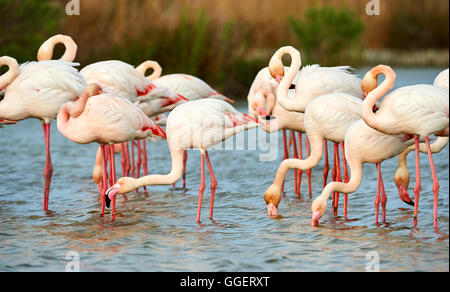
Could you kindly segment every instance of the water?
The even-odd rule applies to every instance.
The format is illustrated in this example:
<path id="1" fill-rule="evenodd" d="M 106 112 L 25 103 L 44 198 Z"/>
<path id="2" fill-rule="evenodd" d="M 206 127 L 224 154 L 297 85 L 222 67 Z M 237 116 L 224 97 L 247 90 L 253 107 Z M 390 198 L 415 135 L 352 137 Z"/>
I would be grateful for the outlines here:
<path id="1" fill-rule="evenodd" d="M 378 252 L 381 271 L 449 271 L 449 182 L 448 147 L 441 153 L 434 156 L 441 187 L 439 202 L 439 230 L 433 229 L 432 196 L 432 181 L 427 157 L 422 154 L 422 191 L 418 226 L 413 228 L 413 210 L 399 200 L 393 177 L 396 166 L 396 158 L 382 164 L 388 200 L 386 224 L 374 225 L 374 202 L 376 190 L 376 169 L 374 165 L 365 165 L 363 183 L 359 190 L 349 197 L 349 220 L 328 213 L 321 221 L 321 228 L 310 228 L 312 199 L 308 195 L 296 199 L 293 188 L 293 173 L 288 174 L 286 187 L 287 194 L 282 200 L 278 211 L 284 216 L 276 221 L 267 217 L 263 193 L 271 183 L 280 161 L 259 162 L 259 151 L 211 151 L 210 155 L 219 184 L 216 197 L 214 222 L 209 220 L 209 186 L 205 193 L 201 226 L 195 222 L 198 188 L 200 180 L 199 152 L 189 151 L 187 184 L 189 191 L 172 191 L 170 187 L 151 187 L 148 196 L 142 193 L 129 194 L 129 200 L 125 205 L 120 198 L 118 205 L 119 216 L 116 222 L 109 223 L 109 212 L 104 219 L 100 219 L 97 188 L 90 178 L 97 144 L 82 146 L 70 142 L 57 132 L 55 122 L 52 127 L 52 144 L 54 173 L 50 198 L 50 214 L 42 213 L 42 173 L 45 162 L 42 130 L 38 120 L 30 120 L 1 129 L 0 208 L 0 271 L 64 271 L 69 262 L 65 256 L 72 251 L 79 253 L 81 271 L 364 271 L 369 263 L 371 252 Z M 149 147 L 151 173 L 169 173 L 170 158 L 166 144 L 160 142 Z M 398 69 L 398 85 L 431 83 L 439 69 L 402 70 Z M 321 193 L 323 161 L 312 173 L 313 198 Z M 409 155 L 409 169 L 414 172 L 414 155 Z M 245 113 L 247 104 L 241 103 L 236 106 Z M 302 192 L 308 190 L 304 176 Z M 411 190 L 415 181 L 412 174 Z"/>

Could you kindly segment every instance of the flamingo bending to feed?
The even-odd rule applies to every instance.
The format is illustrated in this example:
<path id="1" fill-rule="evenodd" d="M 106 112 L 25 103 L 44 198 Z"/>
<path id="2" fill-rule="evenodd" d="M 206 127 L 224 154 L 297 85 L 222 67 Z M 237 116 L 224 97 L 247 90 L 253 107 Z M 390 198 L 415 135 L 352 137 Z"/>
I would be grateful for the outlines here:
<path id="1" fill-rule="evenodd" d="M 8 57 L 0 57 L 0 66 L 5 65 L 9 67 L 9 71 L 0 77 L 0 88 L 5 90 L 4 97 L 0 102 L 0 119 L 3 119 L 16 122 L 22 120 L 32 118 L 36 118 L 41 121 L 43 128 L 45 142 L 46 158 L 46 164 L 44 172 L 43 210 L 48 212 L 48 205 L 51 181 L 53 172 L 50 150 L 50 124 L 52 120 L 56 118 L 60 107 L 65 103 L 78 97 L 86 86 L 86 84 L 83 78 L 74 67 L 79 64 L 70 63 L 67 61 L 73 61 L 65 54 L 64 60 L 54 60 L 24 63 L 20 67 L 15 59 Z"/>
<path id="2" fill-rule="evenodd" d="M 332 141 L 337 145 L 341 145 L 343 152 L 343 160 L 345 176 L 345 182 L 349 181 L 344 147 L 345 135 L 349 127 L 356 122 L 361 119 L 362 104 L 362 100 L 353 96 L 343 93 L 333 93 L 316 98 L 308 104 L 304 118 L 306 132 L 311 142 L 312 153 L 306 160 L 290 159 L 283 161 L 278 170 L 273 184 L 266 190 L 264 198 L 268 208 L 268 215 L 272 217 L 278 216 L 277 209 L 281 199 L 281 192 L 282 184 L 289 169 L 295 169 L 308 170 L 318 165 L 322 157 L 324 145 L 324 140 Z M 333 213 L 337 213 L 338 198 L 337 194 L 333 198 Z M 340 164 L 338 161 L 337 176 L 337 180 L 341 181 Z M 347 195 L 345 195 L 344 216 L 347 216 Z M 339 147 L 336 154 L 339 155 Z"/>
<path id="3" fill-rule="evenodd" d="M 302 134 L 305 133 L 304 120 L 304 114 L 285 110 L 276 100 L 276 91 L 278 84 L 271 76 L 267 67 L 258 73 L 250 89 L 248 96 L 248 113 L 256 118 L 263 116 L 267 121 L 262 123 L 264 130 L 269 133 L 277 132 L 283 130 L 284 155 L 283 160 L 289 159 L 289 152 L 287 142 L 286 130 L 290 130 L 294 149 L 294 158 L 298 158 L 303 159 L 302 140 Z M 294 175 L 295 187 L 295 192 L 299 197 L 301 189 L 301 182 L 303 171 L 295 171 Z M 309 192 L 311 196 L 311 172 L 308 170 Z M 299 147 L 297 150 L 297 141 L 295 132 L 298 132 L 299 142 Z M 289 94 L 295 94 L 295 90 L 290 90 Z"/>
<path id="4" fill-rule="evenodd" d="M 406 134 L 415 136 L 416 165 L 416 176 L 414 216 L 414 225 L 417 226 L 417 220 L 420 192 L 421 188 L 419 155 L 420 151 L 420 137 L 425 137 L 433 180 L 434 208 L 434 227 L 437 228 L 437 213 L 439 189 L 440 188 L 434 165 L 429 136 L 433 134 L 437 136 L 448 137 L 449 131 L 449 98 L 448 91 L 438 87 L 424 84 L 402 87 L 388 94 L 387 93 L 393 88 L 396 77 L 395 72 L 388 66 L 380 65 L 368 72 L 363 80 L 362 85 L 365 92 L 370 92 L 365 100 L 363 104 L 363 118 L 369 126 L 379 131 L 389 135 Z M 379 110 L 375 114 L 372 109 L 376 102 L 383 97 L 384 97 Z M 379 87 L 377 77 L 382 74 L 386 77 L 383 82 Z"/>
<path id="5" fill-rule="evenodd" d="M 217 99 L 203 99 L 196 101 L 192 101 L 181 105 L 174 109 L 170 114 L 167 123 L 167 139 L 172 158 L 172 169 L 168 175 L 152 175 L 138 179 L 129 178 L 125 177 L 118 180 L 117 184 L 107 191 L 107 195 L 110 199 L 114 199 L 117 194 L 125 194 L 144 186 L 157 185 L 170 185 L 175 183 L 182 177 L 183 171 L 184 150 L 193 148 L 199 149 L 201 153 L 201 182 L 199 190 L 199 195 L 197 217 L 197 222 L 200 222 L 201 209 L 203 197 L 205 189 L 205 168 L 204 161 L 206 160 L 211 178 L 211 205 L 209 218 L 212 219 L 215 194 L 217 183 L 210 161 L 208 153 L 209 148 L 233 136 L 242 131 L 256 127 L 260 124 L 253 118 L 237 111 L 228 103 Z"/>
<path id="6" fill-rule="evenodd" d="M 277 102 L 287 110 L 304 113 L 309 102 L 318 97 L 326 94 L 335 93 L 345 93 L 363 99 L 363 92 L 361 88 L 361 80 L 357 77 L 349 72 L 350 66 L 334 67 L 322 67 L 318 65 L 306 66 L 299 71 L 302 65 L 301 55 L 299 51 L 290 46 L 283 47 L 276 51 L 269 63 L 269 70 L 272 77 L 276 79 L 279 84 L 277 91 Z M 324 140 L 325 148 L 325 167 L 323 173 L 324 181 L 323 186 L 325 187 L 329 171 L 327 142 Z M 335 143 L 334 148 L 334 162 L 332 172 L 333 179 L 336 179 L 337 162 L 339 145 Z M 291 64 L 286 74 L 282 59 L 284 55 L 291 55 Z M 288 90 L 296 78 L 295 93 L 294 97 L 289 97 Z"/>
<path id="7" fill-rule="evenodd" d="M 77 102 L 70 102 L 63 105 L 57 117 L 58 125 L 58 130 L 67 138 L 76 143 L 83 144 L 87 144 L 95 142 L 101 144 L 102 160 L 102 190 L 101 194 L 102 212 L 102 216 L 104 216 L 105 205 L 109 205 L 110 201 L 105 201 L 105 193 L 107 189 L 107 165 L 106 148 L 109 147 L 112 181 L 111 185 L 116 183 L 115 173 L 114 150 L 114 144 L 118 144 L 129 141 L 158 137 L 166 138 L 165 132 L 143 113 L 140 109 L 130 102 L 112 93 L 103 93 L 101 87 L 96 84 L 89 84 Z M 115 221 L 115 197 L 113 203 L 112 221 Z"/>
<path id="8" fill-rule="evenodd" d="M 183 96 L 191 101 L 209 98 L 213 98 L 225 101 L 229 103 L 234 103 L 234 101 L 220 93 L 214 89 L 204 81 L 197 77 L 186 74 L 170 74 L 162 76 L 162 68 L 156 61 L 147 61 L 136 68 L 144 76 L 149 69 L 153 69 L 153 73 L 146 78 L 158 86 L 164 87 Z M 184 155 L 183 187 L 183 189 L 186 189 L 186 172 L 187 150 Z"/>
<path id="9" fill-rule="evenodd" d="M 363 120 L 359 120 L 348 128 L 345 138 L 345 151 L 351 174 L 351 177 L 348 183 L 334 182 L 328 184 L 317 199 L 312 203 L 312 217 L 311 226 L 318 226 L 320 218 L 326 213 L 328 199 L 331 193 L 335 192 L 348 193 L 356 192 L 361 184 L 362 180 L 362 168 L 364 163 L 372 163 L 377 165 L 378 178 L 377 183 L 377 194 L 375 202 L 375 222 L 378 223 L 378 215 L 380 202 L 383 209 L 383 220 L 385 223 L 386 215 L 386 207 L 387 199 L 384 188 L 383 179 L 381 173 L 381 163 L 386 160 L 395 157 L 404 151 L 410 146 L 414 144 L 414 136 L 409 134 L 389 135 L 380 132 L 368 126 Z"/>

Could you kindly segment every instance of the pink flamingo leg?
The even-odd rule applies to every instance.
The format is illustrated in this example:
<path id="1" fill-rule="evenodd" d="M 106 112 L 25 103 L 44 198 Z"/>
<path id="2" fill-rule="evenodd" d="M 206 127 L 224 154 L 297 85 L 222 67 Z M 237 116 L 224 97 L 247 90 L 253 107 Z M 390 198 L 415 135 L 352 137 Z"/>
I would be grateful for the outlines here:
<path id="1" fill-rule="evenodd" d="M 136 176 L 135 167 L 135 163 L 134 146 L 134 142 L 131 142 L 131 175 L 134 179 Z"/>
<path id="2" fill-rule="evenodd" d="M 114 149 L 110 149 L 112 148 L 110 146 L 106 146 L 106 154 L 108 158 L 109 162 L 109 168 L 110 172 L 109 179 L 110 186 L 114 185 L 113 180 L 112 172 L 113 166 L 111 162 L 111 151 L 113 156 L 114 156 Z"/>
<path id="3" fill-rule="evenodd" d="M 298 133 L 299 141 L 299 159 L 302 160 L 303 160 L 303 145 L 302 147 L 303 142 L 302 133 L 300 132 Z M 299 170 L 298 184 L 297 187 L 300 194 L 301 191 L 301 187 L 303 172 L 303 170 Z"/>
<path id="4" fill-rule="evenodd" d="M 420 171 L 420 150 L 419 146 L 420 142 L 420 137 L 416 137 L 415 140 L 415 145 L 416 173 L 416 185 L 414 190 L 415 194 L 414 216 L 414 226 L 417 226 L 418 216 L 419 199 L 420 195 L 421 188 Z"/>
<path id="5" fill-rule="evenodd" d="M 111 150 L 110 153 L 110 159 L 111 173 L 110 175 L 112 179 L 113 183 L 112 185 L 114 185 L 116 182 L 115 163 L 114 145 L 110 145 Z M 116 213 L 116 196 L 114 196 L 114 197 L 111 201 L 111 210 L 112 216 L 111 220 L 112 222 L 115 221 Z"/>
<path id="6" fill-rule="evenodd" d="M 122 173 L 122 177 L 126 177 L 127 176 L 126 171 L 126 156 L 125 143 L 121 143 L 121 149 L 122 155 L 121 159 Z"/>
<path id="7" fill-rule="evenodd" d="M 206 160 L 207 164 L 211 179 L 211 196 L 210 215 L 209 219 L 213 220 L 213 212 L 215 196 L 216 189 L 218 184 L 213 171 L 212 165 L 211 165 L 208 152 L 206 152 Z"/>
<path id="8" fill-rule="evenodd" d="M 183 189 L 186 190 L 186 169 L 187 161 L 188 157 L 187 150 L 185 150 L 183 158 Z"/>
<path id="9" fill-rule="evenodd" d="M 324 139 L 324 150 L 325 164 L 323 172 L 323 189 L 325 188 L 327 184 L 327 180 L 329 172 L 329 166 L 328 149 L 328 145 L 327 140 Z"/>
<path id="10" fill-rule="evenodd" d="M 344 171 L 344 182 L 347 183 L 348 183 L 350 179 L 348 170 L 346 157 L 345 152 L 345 143 L 341 143 L 342 155 L 343 159 Z M 344 217 L 347 217 L 348 201 L 348 194 L 344 194 Z"/>
<path id="11" fill-rule="evenodd" d="M 333 161 L 333 165 L 331 173 L 333 183 L 334 182 L 336 182 L 337 176 L 337 167 L 336 152 L 336 148 L 334 143 Z M 334 192 L 332 198 L 333 212 L 334 214 L 335 209 L 334 209 L 336 205 L 336 198 L 337 194 L 338 193 Z"/>
<path id="12" fill-rule="evenodd" d="M 312 171 L 310 168 L 308 171 L 307 169 L 308 186 L 309 196 L 312 197 L 312 190 L 311 177 Z M 306 148 L 306 153 L 307 157 L 309 157 L 311 156 L 311 152 L 310 141 L 308 137 L 307 136 L 305 144 Z"/>
<path id="13" fill-rule="evenodd" d="M 139 139 L 137 142 L 136 140 L 137 152 L 137 164 L 136 177 L 134 178 L 139 178 L 140 176 L 140 172 L 142 164 L 142 155 L 141 146 L 141 142 Z"/>
<path id="14" fill-rule="evenodd" d="M 202 203 L 204 192 L 206 188 L 205 177 L 205 170 L 204 159 L 204 155 L 205 154 L 201 153 L 201 181 L 199 189 L 198 209 L 197 212 L 197 221 L 198 223 L 202 222 L 200 220 Z"/>
<path id="15" fill-rule="evenodd" d="M 45 144 L 46 154 L 46 162 L 45 169 L 43 173 L 44 181 L 43 203 L 43 209 L 46 213 L 48 211 L 49 195 L 51 182 L 53 171 L 53 167 L 51 159 L 50 148 L 50 124 L 43 124 L 43 128 Z"/>
<path id="16" fill-rule="evenodd" d="M 102 187 L 100 196 L 101 206 L 101 217 L 105 217 L 104 216 L 106 204 L 105 199 L 105 194 L 107 190 L 108 185 L 107 184 L 107 179 L 108 175 L 107 168 L 107 157 L 106 152 L 105 145 L 101 145 L 102 163 Z"/>
<path id="17" fill-rule="evenodd" d="M 291 131 L 291 133 L 293 144 L 294 154 L 294 158 L 297 159 L 299 158 L 298 153 L 296 137 L 296 135 L 294 131 Z M 294 185 L 295 193 L 298 195 L 296 196 L 300 196 L 300 191 L 298 188 L 298 170 L 294 170 Z"/>
<path id="18" fill-rule="evenodd" d="M 143 175 L 144 177 L 148 175 L 148 164 L 147 149 L 146 140 L 143 140 L 143 150 L 142 148 L 143 154 L 143 162 L 142 160 L 143 166 Z M 144 192 L 147 192 L 147 190 L 145 186 L 144 187 Z"/>
<path id="19" fill-rule="evenodd" d="M 434 160 L 433 159 L 431 149 L 429 137 L 426 137 L 425 139 L 427 147 L 429 160 L 433 179 L 433 184 L 434 204 L 433 212 L 434 224 L 434 228 L 438 228 L 438 199 L 440 187 L 435 168 Z"/>
<path id="20" fill-rule="evenodd" d="M 130 162 L 130 157 L 129 144 L 127 141 L 125 144 L 126 160 L 126 176 L 129 176 L 130 174 L 131 167 Z"/>
<path id="21" fill-rule="evenodd" d="M 335 143 L 336 157 L 336 179 L 337 182 L 342 182 L 341 170 L 340 165 L 339 147 L 339 143 Z M 336 193 L 336 200 L 335 211 L 335 215 L 338 215 L 338 210 L 340 193 Z"/>
<path id="22" fill-rule="evenodd" d="M 386 223 L 386 213 L 387 199 L 388 201 L 385 190 L 384 185 L 383 179 L 381 171 L 381 163 L 380 166 L 380 184 L 381 192 L 382 198 L 381 196 L 382 214 L 383 222 Z"/>
<path id="23" fill-rule="evenodd" d="M 380 163 L 378 163 L 376 164 L 377 170 L 377 192 L 375 202 L 375 224 L 378 224 L 379 214 L 379 209 L 381 198 L 380 200 L 381 184 L 381 168 Z"/>
<path id="24" fill-rule="evenodd" d="M 283 160 L 285 160 L 289 158 L 289 153 L 287 141 L 287 135 L 286 130 L 283 130 L 283 137 L 284 151 L 284 155 Z M 285 182 L 283 182 L 282 187 L 282 193 L 284 193 L 284 188 Z"/>

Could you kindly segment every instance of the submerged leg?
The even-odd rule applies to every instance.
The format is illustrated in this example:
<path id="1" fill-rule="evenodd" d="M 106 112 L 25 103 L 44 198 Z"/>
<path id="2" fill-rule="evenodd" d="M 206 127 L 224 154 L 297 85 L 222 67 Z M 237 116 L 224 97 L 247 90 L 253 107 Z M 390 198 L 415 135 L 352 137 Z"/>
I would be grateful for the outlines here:
<path id="1" fill-rule="evenodd" d="M 434 160 L 433 159 L 432 154 L 429 137 L 425 137 L 428 153 L 429 161 L 433 179 L 433 192 L 434 196 L 433 211 L 434 229 L 438 227 L 438 201 L 440 186 L 437 176 L 435 168 Z"/>
<path id="2" fill-rule="evenodd" d="M 104 217 L 106 202 L 105 194 L 108 188 L 107 181 L 108 176 L 107 165 L 106 145 L 101 145 L 102 163 L 102 187 L 100 196 L 101 206 L 101 217 Z"/>
<path id="3" fill-rule="evenodd" d="M 197 214 L 197 222 L 200 223 L 201 211 L 202 203 L 204 192 L 206 188 L 205 177 L 205 170 L 204 159 L 204 155 L 205 154 L 201 153 L 201 181 L 199 189 L 198 207 Z"/>
<path id="4" fill-rule="evenodd" d="M 215 194 L 217 186 L 217 181 L 214 174 L 210 161 L 208 152 L 207 151 L 205 152 L 206 156 L 206 160 L 207 164 L 211 179 L 211 198 L 210 213 L 210 217 L 209 217 L 212 221 L 213 217 L 213 210 L 214 206 Z"/>
<path id="5" fill-rule="evenodd" d="M 381 198 L 380 200 L 381 184 L 381 170 L 380 163 L 378 163 L 376 164 L 377 170 L 377 192 L 375 202 L 375 224 L 378 224 L 379 220 L 379 209 Z"/>
<path id="6" fill-rule="evenodd" d="M 336 181 L 338 182 L 342 182 L 341 170 L 340 165 L 339 144 L 338 143 L 335 143 L 336 162 Z M 336 200 L 335 211 L 335 215 L 338 215 L 338 210 L 340 193 L 336 193 Z"/>
<path id="7" fill-rule="evenodd" d="M 143 166 L 143 175 L 144 177 L 148 175 L 148 164 L 147 149 L 146 140 L 142 140 L 143 144 L 143 150 L 142 148 L 143 154 L 143 162 L 142 160 Z M 146 186 L 144 186 L 144 192 L 147 192 Z"/>
<path id="8" fill-rule="evenodd" d="M 299 147 L 298 145 L 299 152 L 299 159 L 302 160 L 303 160 L 303 139 L 302 134 L 300 131 L 298 134 L 299 142 Z M 297 187 L 300 194 L 301 192 L 301 187 L 303 172 L 303 170 L 298 170 L 299 173 L 298 178 Z"/>
<path id="9" fill-rule="evenodd" d="M 116 182 L 115 163 L 114 145 L 111 145 L 110 158 L 110 164 L 111 172 L 110 174 L 112 182 L 113 182 L 111 186 L 115 184 Z M 114 196 L 111 202 L 111 210 L 112 216 L 111 220 L 112 222 L 115 221 L 116 213 L 115 214 L 116 206 L 116 196 Z"/>
<path id="10" fill-rule="evenodd" d="M 44 211 L 48 211 L 49 196 L 51 181 L 53 172 L 53 167 L 51 159 L 50 148 L 50 124 L 43 124 L 43 128 L 45 144 L 46 156 L 46 162 L 45 169 L 43 173 L 44 180 L 43 201 L 43 209 Z"/>
<path id="11" fill-rule="evenodd" d="M 347 183 L 350 181 L 349 173 L 348 170 L 346 157 L 345 152 L 345 143 L 341 143 L 342 155 L 343 159 L 344 171 L 344 182 Z M 348 194 L 344 194 L 344 217 L 347 217 L 348 201 Z"/>
<path id="12" fill-rule="evenodd" d="M 387 198 L 384 186 L 384 184 L 381 169 L 381 163 L 380 166 L 380 186 L 381 196 L 382 214 L 382 219 L 385 224 L 386 221 L 386 214 Z"/>
<path id="13" fill-rule="evenodd" d="M 419 199 L 420 195 L 421 188 L 420 169 L 420 137 L 416 137 L 415 140 L 415 150 L 416 170 L 416 185 L 414 190 L 415 194 L 414 216 L 414 226 L 417 226 L 418 216 Z"/>

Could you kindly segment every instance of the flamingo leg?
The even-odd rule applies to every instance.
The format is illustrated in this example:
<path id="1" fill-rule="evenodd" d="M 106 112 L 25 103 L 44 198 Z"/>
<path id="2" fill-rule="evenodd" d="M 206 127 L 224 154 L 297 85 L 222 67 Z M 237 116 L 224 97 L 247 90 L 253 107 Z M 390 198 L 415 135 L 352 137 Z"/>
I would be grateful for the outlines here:
<path id="1" fill-rule="evenodd" d="M 302 143 L 303 145 L 303 140 L 302 133 L 300 132 L 298 133 L 299 141 L 299 159 L 302 160 L 303 160 L 303 149 Z M 301 191 L 301 187 L 303 172 L 303 170 L 299 170 L 298 183 L 297 187 L 299 194 Z"/>
<path id="2" fill-rule="evenodd" d="M 311 179 L 312 169 L 310 169 L 308 170 L 307 171 L 308 184 L 308 188 L 310 199 L 312 196 L 312 188 Z M 309 157 L 311 156 L 311 152 L 310 141 L 308 137 L 306 139 L 305 145 L 306 147 L 307 157 Z"/>
<path id="3" fill-rule="evenodd" d="M 336 149 L 335 145 L 334 143 L 333 161 L 333 165 L 331 173 L 332 177 L 332 181 L 335 182 L 336 182 L 337 178 L 337 166 Z M 333 209 L 333 214 L 335 211 L 336 201 L 337 193 L 338 192 L 333 192 L 333 197 L 332 201 Z"/>
<path id="4" fill-rule="evenodd" d="M 415 195 L 414 216 L 414 226 L 417 226 L 418 216 L 419 199 L 420 195 L 421 188 L 420 171 L 420 142 L 420 137 L 416 137 L 415 140 L 415 149 L 416 169 L 416 184 L 414 189 Z"/>
<path id="5" fill-rule="evenodd" d="M 287 135 L 286 130 L 283 130 L 283 139 L 284 151 L 284 155 L 283 160 L 285 160 L 289 158 L 289 153 L 287 141 Z M 285 183 L 284 181 L 282 185 L 282 191 L 280 192 L 284 193 L 284 189 Z"/>
<path id="6" fill-rule="evenodd" d="M 105 209 L 106 205 L 105 194 L 107 190 L 107 178 L 108 174 L 107 169 L 107 162 L 106 158 L 107 158 L 106 152 L 105 145 L 101 145 L 102 163 L 102 184 L 100 197 L 101 205 L 101 217 L 104 217 Z"/>
<path id="7" fill-rule="evenodd" d="M 218 184 L 213 171 L 212 165 L 211 165 L 208 152 L 207 151 L 205 152 L 206 160 L 207 164 L 211 179 L 211 196 L 210 215 L 209 219 L 213 220 L 213 212 L 215 196 L 216 189 Z"/>
<path id="8" fill-rule="evenodd" d="M 126 173 L 126 156 L 125 143 L 121 143 L 121 149 L 122 155 L 121 159 L 122 173 L 122 177 L 126 177 L 127 176 Z"/>
<path id="9" fill-rule="evenodd" d="M 341 143 L 342 155 L 343 159 L 344 171 L 344 182 L 347 183 L 348 183 L 350 179 L 348 170 L 346 157 L 345 152 L 345 143 Z M 347 217 L 348 201 L 348 194 L 344 194 L 344 217 Z"/>
<path id="10" fill-rule="evenodd" d="M 126 160 L 126 176 L 129 176 L 130 174 L 131 167 L 130 162 L 130 155 L 129 144 L 127 141 L 125 144 Z"/>
<path id="11" fill-rule="evenodd" d="M 435 168 L 434 160 L 433 159 L 431 149 L 429 137 L 426 137 L 425 139 L 427 147 L 429 160 L 433 179 L 433 187 L 434 201 L 433 206 L 434 204 L 433 212 L 434 228 L 438 228 L 438 199 L 440 187 Z"/>
<path id="12" fill-rule="evenodd" d="M 339 146 L 339 144 L 335 142 L 336 163 L 336 181 L 338 182 L 342 182 L 341 170 L 340 165 Z M 338 215 L 338 210 L 340 193 L 336 193 L 336 200 L 335 211 L 335 215 Z"/>
<path id="13" fill-rule="evenodd" d="M 131 175 L 134 179 L 136 177 L 135 164 L 134 146 L 134 142 L 131 142 Z"/>
<path id="14" fill-rule="evenodd" d="M 137 159 L 136 164 L 137 162 L 136 177 L 134 178 L 139 178 L 140 176 L 140 172 L 142 164 L 142 158 L 141 141 L 139 140 L 136 141 L 137 151 Z"/>
<path id="15" fill-rule="evenodd" d="M 379 220 L 379 209 L 381 198 L 380 200 L 381 184 L 381 168 L 380 163 L 378 163 L 376 164 L 377 170 L 377 192 L 375 202 L 375 224 L 378 224 Z"/>
<path id="16" fill-rule="evenodd" d="M 205 173 L 204 156 L 205 156 L 202 152 L 201 155 L 201 181 L 199 189 L 198 207 L 197 214 L 197 221 L 198 223 L 202 222 L 200 220 L 202 203 L 204 192 L 206 188 L 205 177 Z"/>
<path id="17" fill-rule="evenodd" d="M 109 146 L 107 146 L 106 149 L 106 154 L 108 158 L 109 162 L 109 168 L 110 172 L 109 179 L 110 186 L 114 185 L 113 184 L 113 179 L 112 172 L 113 166 L 111 162 L 111 151 L 113 156 L 114 156 L 114 149 L 110 149 L 112 148 Z"/>
<path id="18" fill-rule="evenodd" d="M 187 150 L 185 150 L 183 158 L 183 189 L 186 190 L 186 166 L 188 157 Z"/>
<path id="19" fill-rule="evenodd" d="M 116 182 L 115 162 L 114 145 L 110 145 L 110 167 L 111 171 L 110 176 L 113 183 L 112 182 L 111 186 L 115 184 Z M 112 222 L 115 221 L 116 213 L 115 214 L 116 206 L 116 197 L 115 195 L 111 201 L 111 210 L 112 216 L 111 220 Z"/>
<path id="20" fill-rule="evenodd" d="M 44 180 L 43 201 L 43 209 L 46 213 L 48 211 L 49 195 L 51 182 L 53 171 L 53 167 L 51 159 L 50 148 L 50 124 L 43 124 L 43 128 L 45 144 L 46 154 L 46 162 L 45 169 L 43 173 Z"/>
<path id="21" fill-rule="evenodd" d="M 293 141 L 294 158 L 297 159 L 299 158 L 298 153 L 296 137 L 296 135 L 294 131 L 291 131 L 292 143 Z M 294 184 L 295 194 L 296 192 L 297 196 L 300 196 L 300 191 L 298 188 L 298 182 L 297 184 L 298 178 L 298 170 L 294 169 Z"/>
<path id="22" fill-rule="evenodd" d="M 329 166 L 328 149 L 328 145 L 327 140 L 324 139 L 324 150 L 325 164 L 323 172 L 323 189 L 325 188 L 327 184 L 327 180 L 329 172 Z"/>
<path id="23" fill-rule="evenodd" d="M 381 196 L 382 214 L 382 219 L 385 224 L 386 221 L 386 214 L 387 198 L 382 175 L 381 170 L 381 163 L 380 165 L 380 186 Z"/>
<path id="24" fill-rule="evenodd" d="M 143 166 L 143 175 L 144 177 L 148 175 L 148 162 L 147 149 L 146 140 L 143 140 L 143 150 L 142 148 L 143 154 L 143 162 L 142 160 Z M 147 190 L 146 187 L 144 185 L 144 191 L 146 194 Z"/>

